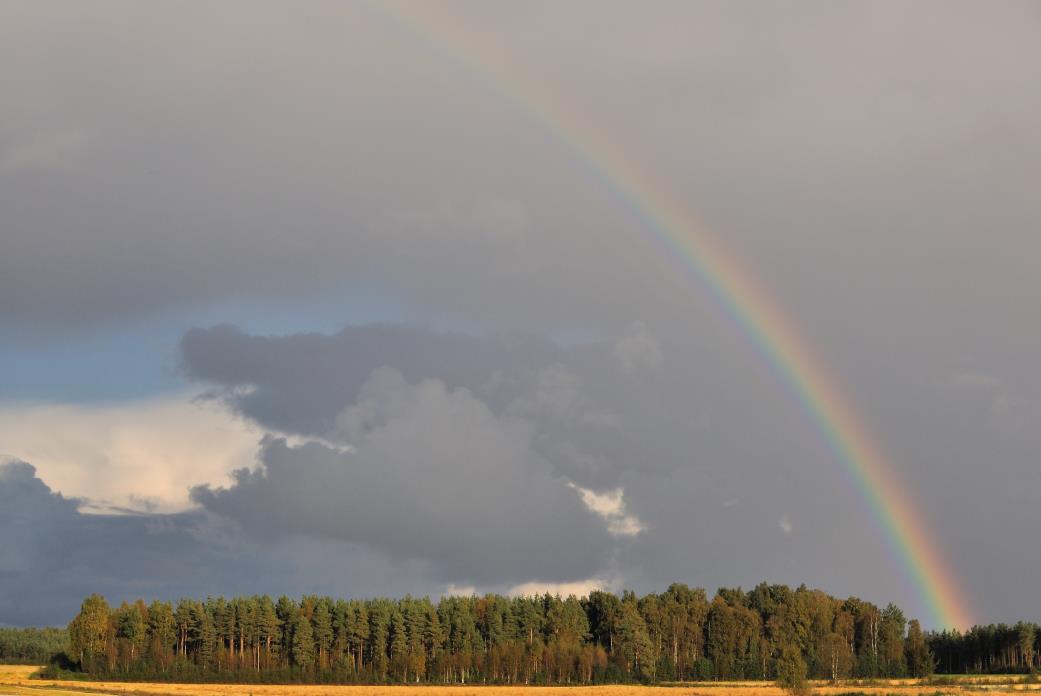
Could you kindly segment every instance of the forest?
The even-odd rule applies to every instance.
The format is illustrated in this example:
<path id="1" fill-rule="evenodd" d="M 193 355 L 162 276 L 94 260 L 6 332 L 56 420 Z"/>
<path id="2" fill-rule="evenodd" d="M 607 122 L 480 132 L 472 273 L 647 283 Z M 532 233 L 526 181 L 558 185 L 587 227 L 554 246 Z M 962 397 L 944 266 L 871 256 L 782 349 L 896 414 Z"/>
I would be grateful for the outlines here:
<path id="1" fill-rule="evenodd" d="M 12 628 L 0 627 L 0 664 L 44 664 L 50 661 L 53 656 L 67 649 L 68 635 L 67 630 L 60 628 Z"/>
<path id="2" fill-rule="evenodd" d="M 925 676 L 934 672 L 1033 671 L 1041 651 L 1041 629 L 1035 624 L 977 627 L 967 632 L 926 633 L 893 604 L 881 608 L 857 598 L 837 599 L 822 591 L 762 583 L 750 591 L 721 588 L 710 601 L 705 591 L 676 583 L 660 594 L 592 592 L 588 597 L 447 596 L 436 602 L 423 598 L 348 600 L 308 595 L 299 600 L 262 596 L 125 603 L 113 609 L 99 594 L 88 597 L 69 626 L 65 662 L 95 677 L 119 679 L 246 682 L 567 684 L 639 681 L 776 679 L 779 665 L 795 662 L 809 677 L 824 679 Z"/>

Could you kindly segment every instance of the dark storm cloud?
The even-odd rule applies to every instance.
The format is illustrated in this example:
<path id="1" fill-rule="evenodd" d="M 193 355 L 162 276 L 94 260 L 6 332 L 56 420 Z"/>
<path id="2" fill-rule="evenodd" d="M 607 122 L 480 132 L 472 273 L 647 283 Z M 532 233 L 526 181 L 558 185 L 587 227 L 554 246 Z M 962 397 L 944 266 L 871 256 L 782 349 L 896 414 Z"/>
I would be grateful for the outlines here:
<path id="1" fill-rule="evenodd" d="M 420 558 L 434 564 L 445 581 L 488 584 L 527 581 L 581 581 L 605 569 L 613 542 L 602 519 L 585 508 L 577 492 L 533 448 L 531 427 L 524 421 L 498 417 L 466 390 L 451 390 L 433 379 L 410 385 L 395 371 L 381 368 L 366 385 L 358 401 L 339 416 L 339 427 L 348 452 L 313 443 L 291 448 L 282 440 L 268 440 L 261 450 L 259 470 L 235 472 L 235 484 L 228 489 L 195 488 L 192 498 L 210 511 L 233 519 L 265 538 L 293 533 L 361 543 L 400 558 Z"/>
<path id="2" fill-rule="evenodd" d="M 17 461 L 0 465 L 0 543 L 4 550 L 0 558 L 0 623 L 67 622 L 81 598 L 94 590 L 116 595 L 167 593 L 179 586 L 199 587 L 199 579 L 220 570 L 205 565 L 218 560 L 206 544 L 200 543 L 194 533 L 203 520 L 196 515 L 172 516 L 128 516 L 84 515 L 79 512 L 80 503 L 52 492 L 37 476 L 33 466 Z"/>
<path id="3" fill-rule="evenodd" d="M 866 513 L 848 515 L 856 493 L 839 490 L 830 453 L 806 436 L 803 419 L 790 402 L 755 395 L 767 374 L 748 370 L 747 356 L 734 356 L 729 340 L 711 336 L 679 350 L 705 359 L 672 364 L 672 349 L 640 323 L 615 339 L 568 347 L 533 341 L 509 343 L 386 326 L 356 326 L 332 336 L 255 337 L 226 326 L 192 331 L 184 343 L 185 372 L 230 389 L 229 404 L 243 415 L 291 413 L 298 403 L 308 422 L 295 415 L 263 421 L 274 430 L 318 436 L 331 444 L 293 448 L 272 440 L 264 450 L 261 470 L 238 473 L 236 484 L 227 491 L 196 490 L 195 498 L 209 510 L 267 534 L 297 533 L 358 540 L 406 557 L 413 554 L 454 559 L 453 582 L 522 582 L 536 568 L 541 579 L 575 579 L 555 572 L 553 562 L 518 567 L 497 556 L 499 541 L 531 533 L 533 520 L 526 515 L 501 515 L 504 528 L 478 542 L 455 530 L 466 520 L 483 520 L 482 512 L 430 502 L 462 498 L 493 501 L 498 512 L 500 496 L 526 488 L 512 482 L 536 474 L 530 500 L 562 500 L 561 509 L 540 515 L 556 521 L 564 512 L 584 522 L 577 528 L 557 527 L 561 553 L 572 544 L 596 550 L 599 559 L 585 558 L 580 565 L 590 574 L 620 574 L 643 589 L 655 589 L 679 576 L 713 586 L 768 577 L 801 582 L 800 562 L 813 557 L 831 534 L 869 544 L 860 577 L 871 581 L 852 582 L 860 562 L 849 558 L 833 584 L 872 598 L 901 593 L 900 579 L 867 572 L 886 551 L 862 532 Z M 592 527 L 560 485 L 566 480 L 604 493 L 622 487 L 627 510 L 646 525 L 636 539 L 605 539 L 602 519 Z M 467 433 L 523 427 L 522 457 L 500 443 L 494 456 L 465 441 Z M 711 427 L 741 418 L 747 428 L 735 433 Z M 805 498 L 820 499 L 812 515 L 791 502 Z M 487 548 L 490 568 L 463 553 Z M 380 444 L 396 446 L 379 455 L 371 449 L 374 436 Z M 353 453 L 330 449 L 336 442 L 357 446 Z M 459 399 L 471 407 L 461 412 L 449 405 Z M 796 529 L 787 535 L 780 524 L 787 519 Z M 447 450 L 448 455 L 433 459 L 427 451 Z M 422 376 L 409 383 L 396 372 Z M 322 410 L 310 411 L 303 404 L 323 404 Z M 419 480 L 418 489 L 396 483 Z M 376 372 L 364 389 L 357 382 Z M 239 390 L 258 401 L 242 402 Z M 488 356 L 485 365 L 469 356 Z M 477 529 L 498 528 L 481 521 Z"/>
<path id="4" fill-rule="evenodd" d="M 333 336 L 311 334 L 271 337 L 248 335 L 229 325 L 189 331 L 181 340 L 182 363 L 185 374 L 192 379 L 211 382 L 231 390 L 226 396 L 235 409 L 266 427 L 290 432 L 319 435 L 332 428 L 334 417 L 354 399 L 375 368 L 388 365 L 396 367 L 409 380 L 435 376 L 453 384 L 474 384 L 510 358 L 505 346 L 459 334 L 433 332 L 419 328 L 398 325 L 350 327 Z M 541 352 L 551 352 L 549 346 L 542 346 Z"/>
<path id="5" fill-rule="evenodd" d="M 666 351 L 647 327 L 638 323 L 617 339 L 568 347 L 532 340 L 503 341 L 391 326 L 356 326 L 331 336 L 252 337 L 228 326 L 192 330 L 182 344 L 185 373 L 221 386 L 232 409 L 277 431 L 320 437 L 322 442 L 289 448 L 281 439 L 266 442 L 258 471 L 240 471 L 229 490 L 195 489 L 193 498 L 214 513 L 233 519 L 263 536 L 292 533 L 356 541 L 401 557 L 419 557 L 438 565 L 440 577 L 462 584 L 578 580 L 613 569 L 614 554 L 627 540 L 609 536 L 607 522 L 584 508 L 569 482 L 600 491 L 614 490 L 632 473 L 660 476 L 679 468 L 700 465 L 704 453 L 685 452 L 707 411 L 691 384 L 662 379 Z M 666 396 L 677 408 L 666 413 L 657 404 Z"/>
<path id="6" fill-rule="evenodd" d="M 198 512 L 173 515 L 99 515 L 79 513 L 80 501 L 64 499 L 38 478 L 32 465 L 18 461 L 0 463 L 0 601 L 0 625 L 65 625 L 75 614 L 83 597 L 97 591 L 113 602 L 158 598 L 172 601 L 181 597 L 244 593 L 322 593 L 363 596 L 385 593 L 437 593 L 441 587 L 418 580 L 429 572 L 420 562 L 394 562 L 355 545 L 295 538 L 258 545 L 242 534 L 237 526 Z"/>
<path id="7" fill-rule="evenodd" d="M 241 474 L 227 491 L 196 490 L 196 497 L 208 510 L 269 534 L 293 533 L 359 541 L 401 557 L 436 555 L 452 559 L 455 574 L 437 566 L 436 577 L 459 583 L 522 583 L 535 568 L 542 579 L 575 579 L 553 572 L 556 561 L 518 567 L 497 554 L 496 545 L 514 534 L 503 528 L 477 542 L 466 536 L 464 521 L 430 500 L 499 500 L 505 492 L 526 489 L 512 482 L 534 475 L 541 484 L 527 487 L 532 500 L 561 501 L 561 480 L 603 492 L 622 487 L 627 510 L 645 526 L 636 539 L 605 539 L 603 520 L 592 527 L 567 495 L 560 508 L 543 514 L 567 534 L 559 552 L 576 543 L 599 554 L 566 567 L 618 577 L 642 590 L 655 590 L 678 578 L 709 587 L 754 583 L 763 578 L 797 584 L 804 581 L 881 602 L 897 599 L 915 615 L 926 616 L 876 517 L 812 422 L 767 369 L 749 369 L 751 355 L 734 351 L 729 335 L 708 335 L 692 343 L 663 340 L 639 323 L 616 339 L 564 346 L 534 341 L 513 343 L 390 326 L 355 326 L 333 336 L 252 337 L 228 326 L 194 330 L 185 338 L 185 372 L 228 391 L 229 406 L 277 431 L 317 436 L 329 444 L 291 447 L 274 440 L 264 448 L 262 469 Z M 975 495 L 1000 500 L 1020 481 L 1037 482 L 1035 412 L 1024 394 L 1028 381 L 1011 388 L 994 376 L 938 364 L 900 386 L 889 376 L 873 390 L 910 389 L 904 412 L 916 412 L 912 422 L 892 423 L 882 414 L 871 414 L 895 440 L 888 443 L 900 476 L 943 531 L 939 538 L 979 539 L 1041 521 L 1029 502 L 980 515 L 959 502 L 972 469 L 952 464 L 997 456 L 1003 475 L 972 484 Z M 481 448 L 459 440 L 467 433 L 523 426 L 523 448 Z M 994 553 L 984 544 L 944 547 L 945 554 L 990 567 Z M 996 578 L 967 571 L 962 579 L 982 597 Z M 487 547 L 488 566 L 454 545 L 465 539 L 465 551 Z M 1010 590 L 1037 571 L 1021 568 L 1007 582 Z M 501 521 L 529 531 L 529 518 L 519 513 Z M 561 515 L 578 515 L 579 528 L 560 526 Z M 973 447 L 959 450 L 959 433 L 972 435 Z M 467 520 L 483 520 L 481 511 L 457 509 Z M 870 388 L 857 394 L 869 407 L 876 400 Z M 928 444 L 937 432 L 946 432 L 946 445 Z M 332 450 L 335 443 L 356 445 L 355 453 Z M 449 406 L 456 400 L 470 405 L 461 412 Z M 395 483 L 420 481 L 419 490 Z M 675 361 L 676 353 L 700 359 Z M 372 437 L 386 449 L 374 452 Z"/>
<path id="8" fill-rule="evenodd" d="M 430 377 L 476 395 L 499 417 L 524 420 L 533 427 L 533 446 L 563 475 L 584 486 L 603 488 L 616 486 L 623 470 L 666 471 L 684 461 L 677 438 L 706 417 L 705 403 L 690 381 L 663 378 L 663 346 L 647 327 L 638 322 L 617 338 L 568 346 L 527 337 L 484 338 L 404 326 L 370 325 L 349 327 L 334 335 L 309 334 L 272 337 L 248 335 L 229 325 L 188 331 L 181 344 L 183 372 L 192 379 L 220 386 L 209 393 L 225 400 L 235 411 L 269 429 L 294 434 L 328 437 L 334 432 L 337 416 L 357 400 L 362 386 L 377 368 L 392 367 L 411 382 Z M 678 407 L 665 413 L 655 405 L 665 401 Z"/>

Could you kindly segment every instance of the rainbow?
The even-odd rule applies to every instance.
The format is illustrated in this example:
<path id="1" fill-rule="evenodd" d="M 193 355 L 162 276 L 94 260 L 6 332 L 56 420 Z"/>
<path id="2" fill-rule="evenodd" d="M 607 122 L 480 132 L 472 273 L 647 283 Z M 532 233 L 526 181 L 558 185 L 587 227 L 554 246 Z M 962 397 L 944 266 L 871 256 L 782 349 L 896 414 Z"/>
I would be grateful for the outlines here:
<path id="1" fill-rule="evenodd" d="M 617 140 L 597 131 L 592 120 L 584 118 L 542 80 L 527 73 L 484 28 L 469 28 L 465 17 L 446 14 L 444 3 L 405 2 L 373 2 L 374 8 L 447 51 L 485 79 L 500 95 L 528 114 L 548 136 L 588 168 L 594 177 L 643 221 L 651 241 L 685 282 L 708 294 L 740 328 L 813 422 L 818 425 L 836 460 L 865 501 L 928 615 L 932 627 L 967 629 L 973 622 L 956 574 L 948 567 L 927 525 L 894 472 L 894 466 L 827 370 L 775 300 L 719 242 L 706 232 L 695 216 L 646 168 L 619 147 Z"/>

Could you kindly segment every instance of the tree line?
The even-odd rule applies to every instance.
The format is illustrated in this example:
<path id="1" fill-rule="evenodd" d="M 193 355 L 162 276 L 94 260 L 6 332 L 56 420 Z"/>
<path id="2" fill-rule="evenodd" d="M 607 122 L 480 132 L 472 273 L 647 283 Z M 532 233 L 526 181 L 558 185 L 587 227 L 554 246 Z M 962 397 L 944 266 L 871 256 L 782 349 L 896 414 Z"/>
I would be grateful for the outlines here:
<path id="1" fill-rule="evenodd" d="M 837 599 L 821 591 L 763 583 L 750 592 L 723 588 L 710 601 L 703 590 L 676 583 L 662 593 L 642 596 L 595 591 L 583 598 L 548 595 L 531 597 L 446 597 L 435 603 L 426 598 L 347 600 L 308 595 L 299 600 L 262 596 L 125 604 L 113 609 L 98 594 L 87 598 L 69 628 L 69 658 L 90 675 L 139 678 L 256 680 L 260 681 L 564 683 L 714 679 L 772 679 L 781 656 L 796 654 L 810 676 L 833 679 L 854 676 L 895 676 L 928 674 L 934 665 L 923 631 L 893 604 L 881 609 L 857 598 Z"/>
<path id="2" fill-rule="evenodd" d="M 977 627 L 966 633 L 926 633 L 893 604 L 881 608 L 857 598 L 838 599 L 819 590 L 762 583 L 750 591 L 721 587 L 710 601 L 704 590 L 676 583 L 660 594 L 592 592 L 584 598 L 551 595 L 516 597 L 493 595 L 463 597 L 348 600 L 312 595 L 297 600 L 264 596 L 124 603 L 113 609 L 101 595 L 89 596 L 68 628 L 68 661 L 92 676 L 125 679 L 260 682 L 567 684 L 636 681 L 774 679 L 786 669 L 822 679 L 927 676 L 937 669 L 954 672 L 1036 666 L 1041 632 L 1032 630 L 1028 647 L 1023 632 L 1015 628 L 1016 642 L 1000 627 Z"/>
<path id="3" fill-rule="evenodd" d="M 68 643 L 68 634 L 65 628 L 20 628 L 0 627 L 0 664 L 44 664 L 50 661 L 53 656 L 65 650 Z"/>
<path id="4" fill-rule="evenodd" d="M 1013 625 L 999 624 L 975 626 L 965 633 L 947 631 L 932 633 L 928 636 L 928 643 L 936 661 L 938 671 L 949 673 L 1010 673 L 1023 672 L 1036 673 L 1041 666 L 1041 626 L 1035 623 L 1019 622 Z"/>

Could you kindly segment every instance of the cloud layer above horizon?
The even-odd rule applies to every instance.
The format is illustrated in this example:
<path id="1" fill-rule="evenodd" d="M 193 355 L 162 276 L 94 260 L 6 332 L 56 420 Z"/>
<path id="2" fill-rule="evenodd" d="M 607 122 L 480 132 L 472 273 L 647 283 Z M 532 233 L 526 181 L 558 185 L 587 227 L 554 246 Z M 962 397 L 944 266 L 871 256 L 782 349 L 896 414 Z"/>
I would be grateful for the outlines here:
<path id="1" fill-rule="evenodd" d="M 122 598 L 239 592 L 327 592 L 346 595 L 602 587 L 653 590 L 678 580 L 712 589 L 764 580 L 808 584 L 924 612 L 863 501 L 843 476 L 821 435 L 727 314 L 649 239 L 646 220 L 605 187 L 598 172 L 459 46 L 441 46 L 431 33 L 372 3 L 111 3 L 15 3 L 0 10 L 0 454 L 0 616 L 0 624 L 64 623 L 91 590 Z M 564 100 L 581 121 L 655 173 L 784 306 L 894 461 L 981 621 L 1025 619 L 1041 575 L 1041 510 L 1033 493 L 1041 482 L 1041 328 L 1034 305 L 1040 292 L 1041 93 L 1035 87 L 1041 12 L 1034 3 L 803 3 L 774 8 L 755 3 L 459 3 L 431 4 L 441 21 L 463 20 Z"/>

